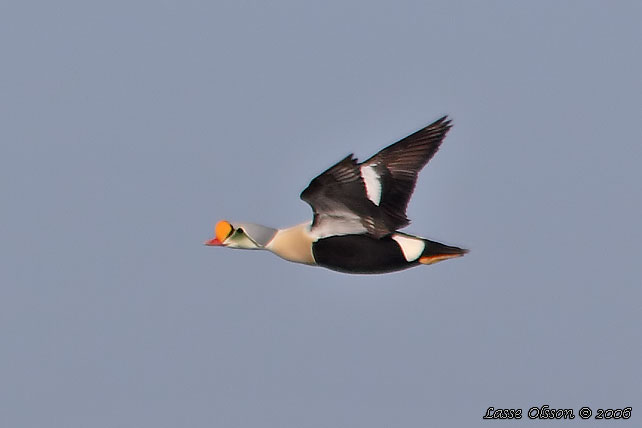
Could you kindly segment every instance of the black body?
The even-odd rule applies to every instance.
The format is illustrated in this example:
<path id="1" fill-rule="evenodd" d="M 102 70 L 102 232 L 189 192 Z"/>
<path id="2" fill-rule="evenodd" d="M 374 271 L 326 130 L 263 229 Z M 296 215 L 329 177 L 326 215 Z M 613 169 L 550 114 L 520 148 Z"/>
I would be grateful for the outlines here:
<path id="1" fill-rule="evenodd" d="M 312 249 L 315 260 L 318 265 L 333 270 L 346 273 L 353 273 L 372 274 L 392 272 L 408 268 L 418 264 L 417 260 L 410 263 L 406 260 L 398 243 L 389 236 L 378 239 L 368 235 L 344 235 L 320 239 L 313 244 Z"/>

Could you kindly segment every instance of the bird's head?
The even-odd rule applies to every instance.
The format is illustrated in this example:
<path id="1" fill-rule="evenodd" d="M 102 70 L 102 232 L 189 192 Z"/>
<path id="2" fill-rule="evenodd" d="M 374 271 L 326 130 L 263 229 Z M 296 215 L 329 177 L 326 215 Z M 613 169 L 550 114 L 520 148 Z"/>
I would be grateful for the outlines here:
<path id="1" fill-rule="evenodd" d="M 267 245 L 277 232 L 276 229 L 249 223 L 236 223 L 233 225 L 229 222 L 225 220 L 220 220 L 215 227 L 215 237 L 203 243 L 208 246 L 222 246 L 231 248 L 246 249 L 262 249 Z"/>

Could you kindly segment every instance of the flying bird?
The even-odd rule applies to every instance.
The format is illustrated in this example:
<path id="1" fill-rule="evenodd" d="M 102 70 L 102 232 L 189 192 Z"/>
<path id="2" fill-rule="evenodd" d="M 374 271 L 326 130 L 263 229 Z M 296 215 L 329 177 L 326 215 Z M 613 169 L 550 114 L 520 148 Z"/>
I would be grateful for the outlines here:
<path id="1" fill-rule="evenodd" d="M 215 225 L 215 237 L 205 242 L 205 245 L 242 249 L 267 250 L 288 261 L 319 266 L 345 273 L 372 274 L 392 272 L 419 265 L 426 265 L 464 255 L 468 251 L 398 231 L 410 223 L 406 211 L 420 171 L 436 153 L 451 126 L 451 121 L 445 116 L 384 149 L 360 164 L 352 153 L 312 180 L 299 197 L 313 208 L 313 220 L 286 229 L 277 229 L 255 224 L 221 221 Z"/>

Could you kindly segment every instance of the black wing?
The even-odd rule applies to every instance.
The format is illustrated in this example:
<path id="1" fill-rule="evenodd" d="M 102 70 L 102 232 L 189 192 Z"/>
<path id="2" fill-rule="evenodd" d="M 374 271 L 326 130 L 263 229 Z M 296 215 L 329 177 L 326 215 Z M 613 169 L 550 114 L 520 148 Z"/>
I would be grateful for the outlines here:
<path id="1" fill-rule="evenodd" d="M 349 155 L 339 162 L 312 180 L 308 187 L 300 194 L 301 199 L 310 204 L 314 212 L 314 218 L 312 226 L 318 236 L 345 234 L 358 234 L 367 233 L 377 236 L 385 235 L 390 232 L 383 225 L 379 208 L 367 198 L 365 187 L 359 166 L 353 156 Z"/>
<path id="2" fill-rule="evenodd" d="M 406 215 L 407 206 L 414 190 L 419 172 L 429 161 L 437 151 L 451 126 L 451 121 L 444 116 L 426 127 L 395 143 L 383 149 L 375 155 L 361 164 L 373 168 L 379 176 L 379 180 L 381 188 L 381 195 L 379 205 L 389 223 L 394 224 L 394 230 L 407 226 L 410 222 Z"/>
<path id="3" fill-rule="evenodd" d="M 432 124 L 385 148 L 366 161 L 359 165 L 351 154 L 312 180 L 310 184 L 301 194 L 301 199 L 310 204 L 314 212 L 313 230 L 320 236 L 367 233 L 377 237 L 385 236 L 409 224 L 405 212 L 416 183 L 418 173 L 436 152 L 450 127 L 450 122 L 445 116 Z M 369 168 L 368 174 L 364 174 L 364 168 Z"/>

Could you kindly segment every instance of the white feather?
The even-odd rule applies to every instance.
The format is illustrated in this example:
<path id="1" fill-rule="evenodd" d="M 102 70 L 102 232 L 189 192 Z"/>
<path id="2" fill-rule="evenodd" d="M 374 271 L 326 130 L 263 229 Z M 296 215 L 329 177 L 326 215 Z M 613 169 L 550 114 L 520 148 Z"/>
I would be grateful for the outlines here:
<path id="1" fill-rule="evenodd" d="M 359 234 L 366 233 L 367 229 L 363 225 L 360 217 L 349 211 L 337 212 L 337 216 L 332 216 L 323 214 L 318 216 L 318 224 L 311 228 L 310 232 L 315 240 L 321 239 L 326 237 L 353 234 Z"/>
<path id="2" fill-rule="evenodd" d="M 392 237 L 399 245 L 406 260 L 409 262 L 416 260 L 420 257 L 423 252 L 425 248 L 425 243 L 421 239 L 398 234 L 393 234 Z"/>
<path id="3" fill-rule="evenodd" d="M 382 185 L 381 187 L 380 177 L 375 170 L 374 166 L 369 165 L 365 165 L 360 168 L 361 175 L 363 179 L 365 186 L 367 196 L 374 204 L 378 206 L 381 201 Z"/>

